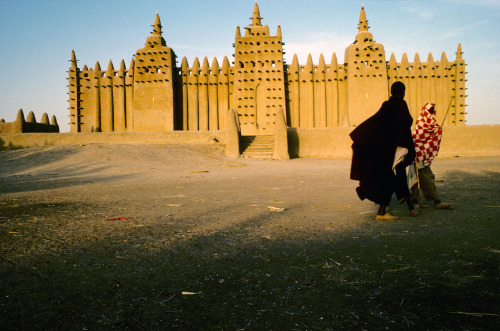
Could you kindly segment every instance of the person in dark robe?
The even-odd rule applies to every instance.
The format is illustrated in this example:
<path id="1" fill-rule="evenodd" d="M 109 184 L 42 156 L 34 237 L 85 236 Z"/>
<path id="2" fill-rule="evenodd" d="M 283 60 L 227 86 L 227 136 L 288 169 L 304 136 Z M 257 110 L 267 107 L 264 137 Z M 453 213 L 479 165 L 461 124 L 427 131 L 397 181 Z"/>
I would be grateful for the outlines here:
<path id="1" fill-rule="evenodd" d="M 391 97 L 383 103 L 378 112 L 363 122 L 349 134 L 353 142 L 352 147 L 353 152 L 350 178 L 359 181 L 359 186 L 355 189 L 361 200 L 367 199 L 379 205 L 379 209 L 376 216 L 376 220 L 395 220 L 400 219 L 389 214 L 386 210 L 394 192 L 401 203 L 407 202 L 411 215 L 415 216 L 416 212 L 411 200 L 411 194 L 408 187 L 406 173 L 406 167 L 415 160 L 415 151 L 411 129 L 413 121 L 404 98 L 405 92 L 405 85 L 398 81 L 391 86 Z"/>

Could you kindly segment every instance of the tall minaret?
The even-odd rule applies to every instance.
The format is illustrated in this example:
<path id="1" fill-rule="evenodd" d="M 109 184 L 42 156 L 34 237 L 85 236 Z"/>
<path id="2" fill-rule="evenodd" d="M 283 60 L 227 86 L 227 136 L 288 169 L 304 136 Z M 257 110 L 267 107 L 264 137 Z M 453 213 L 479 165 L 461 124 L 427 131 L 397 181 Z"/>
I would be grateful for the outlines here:
<path id="1" fill-rule="evenodd" d="M 69 75 L 69 79 L 68 83 L 69 91 L 69 98 L 70 128 L 70 132 L 80 132 L 80 116 L 79 93 L 79 70 L 77 66 L 76 54 L 73 49 L 71 53 L 70 66 L 68 71 Z"/>
<path id="2" fill-rule="evenodd" d="M 457 48 L 456 59 L 455 73 L 456 77 L 456 83 L 454 104 L 452 104 L 452 109 L 446 124 L 451 125 L 466 125 L 466 120 L 465 116 L 466 112 L 466 93 L 465 82 L 467 81 L 465 68 L 466 64 L 462 54 L 463 54 L 460 42 Z"/>
<path id="3" fill-rule="evenodd" d="M 359 18 L 358 31 L 354 43 L 348 46 L 345 52 L 344 62 L 346 63 L 347 85 L 347 114 L 350 126 L 356 126 L 375 113 L 380 107 L 383 101 L 387 100 L 389 95 L 388 79 L 386 66 L 385 51 L 382 44 L 374 42 L 373 37 L 369 29 L 364 8 L 362 6 Z"/>
<path id="4" fill-rule="evenodd" d="M 255 26 L 261 26 L 261 22 L 260 11 L 257 2 L 257 0 L 254 5 L 252 18 L 252 22 L 251 26 L 257 27 Z"/>
<path id="5" fill-rule="evenodd" d="M 274 133 L 275 113 L 281 108 L 286 110 L 285 95 L 283 48 L 281 33 L 281 28 L 277 26 L 277 33 L 274 37 L 269 34 L 269 26 L 261 24 L 260 9 L 255 1 L 250 25 L 246 26 L 243 37 L 238 26 L 236 30 L 235 41 L 235 66 L 233 98 L 233 104 L 240 117 L 241 131 L 243 135 L 270 135 Z"/>
<path id="6" fill-rule="evenodd" d="M 170 131 L 174 130 L 175 117 L 174 110 L 174 74 L 176 62 L 174 53 L 171 48 L 167 47 L 164 39 L 162 36 L 162 27 L 158 13 L 156 13 L 152 33 L 146 40 L 145 47 L 136 51 L 135 57 L 133 103 L 133 131 Z"/>

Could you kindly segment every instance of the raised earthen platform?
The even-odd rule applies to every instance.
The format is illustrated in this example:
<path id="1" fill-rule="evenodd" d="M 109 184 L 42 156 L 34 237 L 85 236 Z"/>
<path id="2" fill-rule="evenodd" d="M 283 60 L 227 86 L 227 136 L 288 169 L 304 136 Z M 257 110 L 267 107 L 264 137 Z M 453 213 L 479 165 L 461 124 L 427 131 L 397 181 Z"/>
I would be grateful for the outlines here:
<path id="1" fill-rule="evenodd" d="M 47 146 L 99 143 L 106 144 L 225 144 L 225 131 L 186 131 L 152 132 L 73 133 L 47 134 L 40 133 L 22 134 L 0 134 L 0 150 Z M 288 128 L 288 149 L 291 157 L 346 158 L 351 158 L 351 142 L 349 134 L 354 128 Z M 464 156 L 500 156 L 500 125 L 476 125 L 474 126 L 451 126 L 443 128 L 443 137 L 439 156 L 443 157 Z"/>

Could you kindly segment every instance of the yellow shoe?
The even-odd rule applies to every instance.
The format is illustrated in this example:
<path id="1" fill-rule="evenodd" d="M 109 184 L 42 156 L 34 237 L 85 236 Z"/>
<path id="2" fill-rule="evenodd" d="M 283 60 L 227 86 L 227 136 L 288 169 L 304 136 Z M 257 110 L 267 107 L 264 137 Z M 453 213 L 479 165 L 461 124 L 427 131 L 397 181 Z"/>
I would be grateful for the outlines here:
<path id="1" fill-rule="evenodd" d="M 392 221 L 399 220 L 399 217 L 393 216 L 388 213 L 387 213 L 383 215 L 376 215 L 376 220 L 381 221 Z"/>
<path id="2" fill-rule="evenodd" d="M 442 201 L 436 204 L 434 204 L 434 208 L 439 209 L 449 209 L 454 205 L 451 203 L 447 203 Z"/>

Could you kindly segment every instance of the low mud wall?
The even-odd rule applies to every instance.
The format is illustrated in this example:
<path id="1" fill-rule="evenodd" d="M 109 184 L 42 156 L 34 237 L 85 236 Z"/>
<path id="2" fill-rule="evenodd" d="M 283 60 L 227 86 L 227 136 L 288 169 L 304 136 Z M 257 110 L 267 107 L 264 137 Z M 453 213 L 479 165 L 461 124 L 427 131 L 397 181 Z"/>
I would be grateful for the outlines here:
<path id="1" fill-rule="evenodd" d="M 353 128 L 327 128 L 323 129 L 293 128 L 288 128 L 289 150 L 291 157 L 345 158 L 351 158 L 351 146 L 352 142 L 349 135 Z M 496 156 L 500 155 L 500 125 L 476 125 L 472 126 L 451 126 L 443 128 L 443 134 L 441 146 L 439 154 L 440 157 L 452 157 L 459 156 L 463 157 L 484 156 Z"/>
<path id="2" fill-rule="evenodd" d="M 40 133 L 0 134 L 0 150 L 45 146 L 99 143 L 155 144 L 181 143 L 186 144 L 212 144 L 216 143 L 225 144 L 225 131 L 205 131 L 199 132 L 179 131 L 171 132 L 127 132 L 105 133 Z M 329 158 L 351 158 L 351 142 L 349 134 L 354 128 L 288 128 L 288 135 L 289 153 L 292 158 L 300 157 Z M 458 127 L 452 126 L 443 128 L 443 137 L 439 157 L 451 157 L 496 156 L 500 155 L 500 125 L 476 125 Z"/>
<path id="3" fill-rule="evenodd" d="M 200 144 L 225 143 L 225 131 L 206 131 L 202 132 L 178 131 L 172 131 L 170 132 L 123 132 L 101 133 L 33 133 L 11 134 L 0 134 L 0 150 L 47 146 L 97 143 L 104 144 L 108 143 L 111 144 L 121 143 L 130 144 L 169 144 L 167 143 Z"/>

